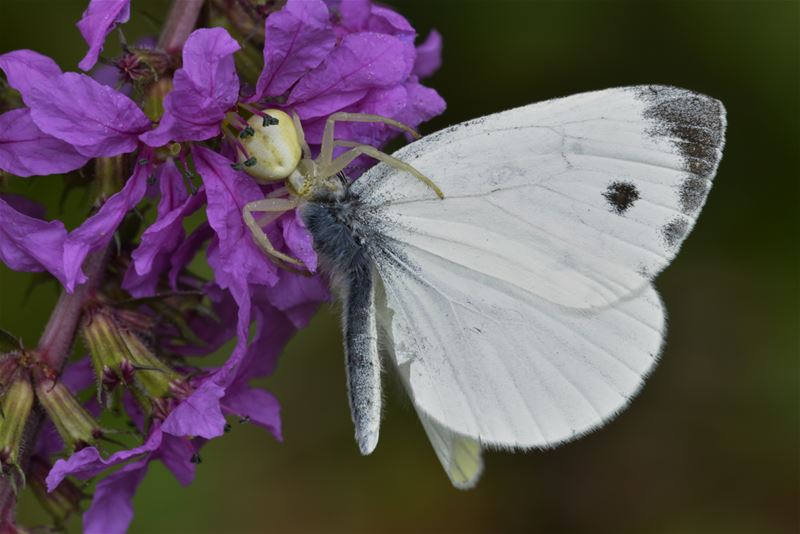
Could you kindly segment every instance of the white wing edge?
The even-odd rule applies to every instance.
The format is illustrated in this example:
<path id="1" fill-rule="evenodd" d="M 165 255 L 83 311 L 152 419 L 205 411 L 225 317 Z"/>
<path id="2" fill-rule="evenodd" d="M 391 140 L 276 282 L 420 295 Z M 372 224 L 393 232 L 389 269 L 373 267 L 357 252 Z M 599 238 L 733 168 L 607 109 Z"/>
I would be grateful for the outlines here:
<path id="1" fill-rule="evenodd" d="M 475 487 L 483 471 L 482 447 L 479 441 L 468 437 L 459 435 L 430 418 L 417 408 L 418 416 L 438 458 L 451 482 L 456 489 L 467 490 Z"/>

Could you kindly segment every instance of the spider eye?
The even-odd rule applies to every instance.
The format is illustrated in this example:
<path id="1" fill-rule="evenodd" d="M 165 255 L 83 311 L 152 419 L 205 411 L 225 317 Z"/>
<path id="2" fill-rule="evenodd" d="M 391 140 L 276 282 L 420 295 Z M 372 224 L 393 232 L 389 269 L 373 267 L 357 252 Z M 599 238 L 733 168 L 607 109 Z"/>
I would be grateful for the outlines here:
<path id="1" fill-rule="evenodd" d="M 255 159 L 255 164 L 243 167 L 245 171 L 260 182 L 270 182 L 284 180 L 296 169 L 302 156 L 302 152 L 298 139 L 298 135 L 290 116 L 283 111 L 272 109 L 263 110 L 268 119 L 254 114 L 248 121 L 249 126 L 248 133 L 251 129 L 253 134 L 239 139 L 251 157 Z M 244 164 L 246 157 L 240 156 L 240 162 Z"/>

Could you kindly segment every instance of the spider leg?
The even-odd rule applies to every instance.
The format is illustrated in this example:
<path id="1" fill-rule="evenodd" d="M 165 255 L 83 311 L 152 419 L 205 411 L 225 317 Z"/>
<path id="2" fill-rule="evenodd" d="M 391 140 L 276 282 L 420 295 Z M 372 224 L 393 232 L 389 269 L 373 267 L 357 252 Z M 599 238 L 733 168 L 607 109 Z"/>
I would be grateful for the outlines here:
<path id="1" fill-rule="evenodd" d="M 293 209 L 298 206 L 297 200 L 292 199 L 270 198 L 254 201 L 245 205 L 243 209 L 243 218 L 258 246 L 264 251 L 267 256 L 276 261 L 279 266 L 284 267 L 280 262 L 284 262 L 292 266 L 303 268 L 304 264 L 299 260 L 283 253 L 275 249 L 268 237 L 254 217 L 253 212 L 268 212 L 274 215 L 273 220 L 285 212 Z"/>
<path id="2" fill-rule="evenodd" d="M 335 141 L 336 146 L 352 147 L 351 149 L 341 155 L 334 160 L 326 167 L 321 167 L 320 172 L 327 176 L 332 176 L 341 171 L 355 159 L 361 155 L 365 155 L 386 163 L 391 166 L 410 173 L 433 190 L 439 198 L 445 198 L 439 187 L 431 180 L 409 164 L 380 151 L 376 148 L 369 145 L 365 145 L 347 141 Z"/>
<path id="3" fill-rule="evenodd" d="M 323 134 L 318 162 L 321 167 L 327 167 L 333 160 L 333 149 L 335 145 L 334 136 L 334 126 L 336 121 L 357 122 L 364 122 L 383 123 L 397 128 L 407 132 L 417 139 L 420 137 L 419 133 L 410 127 L 400 122 L 393 119 L 377 115 L 357 113 L 338 112 L 332 114 L 327 118 Z"/>
<path id="4" fill-rule="evenodd" d="M 305 137 L 304 131 L 299 117 L 296 112 L 292 111 L 292 118 L 293 124 L 297 133 L 298 142 L 302 150 L 302 157 L 305 159 L 311 159 L 311 154 L 310 149 Z"/>
<path id="5" fill-rule="evenodd" d="M 274 190 L 267 194 L 267 198 L 283 197 L 289 195 L 289 191 L 287 187 L 283 186 L 279 188 Z"/>

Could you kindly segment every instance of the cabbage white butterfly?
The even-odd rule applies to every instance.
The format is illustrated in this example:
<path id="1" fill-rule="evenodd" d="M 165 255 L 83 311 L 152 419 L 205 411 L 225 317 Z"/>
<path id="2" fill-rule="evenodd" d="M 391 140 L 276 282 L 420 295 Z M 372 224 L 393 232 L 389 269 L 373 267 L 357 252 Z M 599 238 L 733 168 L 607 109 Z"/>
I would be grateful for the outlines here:
<path id="1" fill-rule="evenodd" d="M 722 154 L 726 117 L 721 102 L 687 90 L 664 86 L 635 86 L 596 91 L 530 105 L 465 122 L 417 140 L 392 155 L 428 176 L 445 194 L 441 200 L 429 186 L 382 162 L 353 183 L 318 193 L 299 208 L 324 268 L 330 273 L 342 301 L 350 404 L 361 453 L 370 454 L 378 442 L 381 402 L 379 346 L 385 348 L 410 397 L 438 457 L 455 487 L 473 487 L 482 471 L 482 448 L 523 449 L 552 447 L 596 429 L 626 407 L 656 363 L 665 333 L 664 309 L 651 281 L 675 256 L 705 201 Z"/>

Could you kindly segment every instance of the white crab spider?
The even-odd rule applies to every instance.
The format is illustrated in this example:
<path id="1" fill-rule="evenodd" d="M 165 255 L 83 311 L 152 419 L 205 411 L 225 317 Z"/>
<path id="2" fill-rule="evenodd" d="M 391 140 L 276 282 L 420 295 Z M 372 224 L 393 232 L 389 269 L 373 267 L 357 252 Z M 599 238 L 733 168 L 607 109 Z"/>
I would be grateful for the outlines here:
<path id="1" fill-rule="evenodd" d="M 344 189 L 343 183 L 336 177 L 354 160 L 363 154 L 411 174 L 433 189 L 439 197 L 444 198 L 441 190 L 428 178 L 411 166 L 369 145 L 334 139 L 334 126 L 336 121 L 384 123 L 410 133 L 417 140 L 420 136 L 414 129 L 390 118 L 369 114 L 338 112 L 329 116 L 326 122 L 319 155 L 313 160 L 298 116 L 274 109 L 267 109 L 260 115 L 255 114 L 247 121 L 254 133 L 240 142 L 256 162 L 242 167 L 259 183 L 271 183 L 286 180 L 286 187 L 272 193 L 280 196 L 288 190 L 289 198 L 270 197 L 246 204 L 243 209 L 243 218 L 260 248 L 280 266 L 282 262 L 294 267 L 304 267 L 301 261 L 275 249 L 261 226 L 285 212 L 296 208 L 322 191 L 330 192 Z M 351 148 L 337 157 L 333 158 L 333 149 L 338 146 Z M 253 213 L 272 213 L 270 218 L 257 220 Z M 246 158 L 243 154 L 239 163 L 244 163 Z"/>

